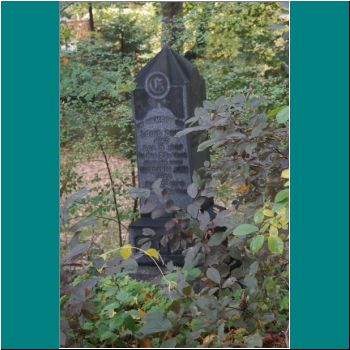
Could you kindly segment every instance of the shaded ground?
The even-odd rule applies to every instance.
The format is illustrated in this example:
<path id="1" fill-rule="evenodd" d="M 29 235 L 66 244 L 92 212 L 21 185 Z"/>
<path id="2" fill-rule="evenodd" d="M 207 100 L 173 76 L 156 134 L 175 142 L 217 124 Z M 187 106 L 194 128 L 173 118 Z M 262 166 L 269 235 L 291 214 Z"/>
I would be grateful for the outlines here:
<path id="1" fill-rule="evenodd" d="M 131 176 L 130 161 L 117 155 L 108 156 L 108 161 L 117 192 L 117 203 L 122 219 L 122 233 L 124 240 L 127 236 L 127 228 L 131 220 L 130 216 L 132 212 L 134 201 L 128 194 L 128 190 L 132 183 Z M 104 159 L 102 155 L 90 160 L 83 160 L 76 165 L 73 169 L 81 178 L 81 182 L 79 188 L 85 187 L 90 189 L 92 196 L 97 194 L 97 189 L 106 189 L 110 184 L 109 174 Z M 86 229 L 88 234 L 93 236 L 94 242 L 99 243 L 103 248 L 108 249 L 115 246 L 119 242 L 118 237 L 119 230 L 116 218 L 115 210 L 110 210 L 99 217 L 95 227 Z M 78 211 L 75 220 L 86 215 L 83 209 Z M 65 157 L 61 155 L 61 164 L 66 161 Z M 112 204 L 113 200 L 112 195 L 108 195 Z M 61 237 L 61 241 L 66 241 L 67 237 Z M 63 202 L 67 194 L 64 194 L 61 199 Z M 84 209 L 90 209 L 85 207 Z"/>

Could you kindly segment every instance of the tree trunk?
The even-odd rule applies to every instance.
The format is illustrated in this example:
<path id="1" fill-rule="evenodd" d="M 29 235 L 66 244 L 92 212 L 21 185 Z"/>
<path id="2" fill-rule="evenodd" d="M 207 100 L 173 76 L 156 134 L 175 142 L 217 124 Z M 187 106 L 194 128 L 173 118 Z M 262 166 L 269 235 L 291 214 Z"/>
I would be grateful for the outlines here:
<path id="1" fill-rule="evenodd" d="M 93 11 L 92 4 L 91 1 L 88 6 L 89 14 L 89 30 L 91 31 L 95 31 L 93 15 Z"/>
<path id="2" fill-rule="evenodd" d="M 183 49 L 183 39 L 181 35 L 184 30 L 183 17 L 183 2 L 161 2 L 162 24 L 162 33 L 161 42 L 162 46 L 167 44 L 175 49 L 181 53 Z"/>

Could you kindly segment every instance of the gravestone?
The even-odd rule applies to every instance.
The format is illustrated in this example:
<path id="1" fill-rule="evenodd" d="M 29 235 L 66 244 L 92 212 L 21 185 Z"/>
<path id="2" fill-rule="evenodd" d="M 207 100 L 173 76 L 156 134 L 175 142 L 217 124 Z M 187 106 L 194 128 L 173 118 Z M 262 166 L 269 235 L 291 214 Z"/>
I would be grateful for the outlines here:
<path id="1" fill-rule="evenodd" d="M 136 76 L 136 88 L 133 95 L 133 109 L 136 138 L 136 149 L 139 183 L 139 187 L 151 189 L 151 185 L 158 179 L 162 179 L 161 186 L 168 189 L 170 197 L 178 207 L 184 208 L 192 201 L 187 192 L 187 188 L 192 182 L 192 172 L 202 166 L 205 160 L 209 160 L 209 151 L 197 152 L 200 134 L 191 134 L 180 137 L 175 137 L 176 133 L 184 129 L 186 120 L 194 115 L 194 108 L 201 106 L 205 96 L 205 82 L 196 69 L 192 64 L 166 45 Z M 164 224 L 170 219 L 165 216 L 157 219 L 144 215 L 129 226 L 130 243 L 135 246 L 139 246 L 138 241 L 143 238 L 142 233 L 142 228 L 152 228 L 157 234 L 153 237 L 152 246 L 159 251 L 165 261 L 171 260 L 176 264 L 181 264 L 183 260 L 181 253 L 171 254 L 169 248 L 160 246 L 160 240 L 164 232 Z M 138 260 L 139 265 L 152 263 L 150 259 L 146 256 Z"/>

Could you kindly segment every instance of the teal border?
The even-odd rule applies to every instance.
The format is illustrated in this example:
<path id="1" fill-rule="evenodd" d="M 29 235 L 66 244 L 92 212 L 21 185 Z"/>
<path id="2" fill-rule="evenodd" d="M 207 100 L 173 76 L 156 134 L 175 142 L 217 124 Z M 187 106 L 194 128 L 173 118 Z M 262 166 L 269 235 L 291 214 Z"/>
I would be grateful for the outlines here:
<path id="1" fill-rule="evenodd" d="M 59 16 L 58 2 L 2 2 L 1 24 L 2 28 L 2 159 L 2 286 L 2 348 L 58 348 L 59 312 L 59 224 L 58 220 L 59 188 Z"/>
<path id="2" fill-rule="evenodd" d="M 291 9 L 291 159 L 291 306 L 291 347 L 298 349 L 334 349 L 348 348 L 349 305 L 348 301 L 349 293 L 348 246 L 349 222 L 348 218 L 349 168 L 348 138 L 349 118 L 348 94 L 349 90 L 349 48 L 348 44 L 349 6 L 347 2 L 330 2 L 291 2 Z"/>

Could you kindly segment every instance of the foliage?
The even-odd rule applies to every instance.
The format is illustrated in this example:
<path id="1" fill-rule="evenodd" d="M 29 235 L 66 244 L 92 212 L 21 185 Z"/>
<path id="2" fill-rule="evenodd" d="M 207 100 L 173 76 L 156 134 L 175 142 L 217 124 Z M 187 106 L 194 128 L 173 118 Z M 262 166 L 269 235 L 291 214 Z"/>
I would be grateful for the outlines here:
<path id="1" fill-rule="evenodd" d="M 279 331 L 288 327 L 288 251 L 285 247 L 288 240 L 288 196 L 286 190 L 278 192 L 273 203 L 267 203 L 254 214 L 254 223 L 248 224 L 238 220 L 227 210 L 217 212 L 215 217 L 211 218 L 209 212 L 200 208 L 206 189 L 202 188 L 192 204 L 185 210 L 174 210 L 175 216 L 166 226 L 168 230 L 167 238 L 177 241 L 182 240 L 173 233 L 180 232 L 192 238 L 192 244 L 185 252 L 185 264 L 182 270 L 170 273 L 165 277 L 174 281 L 176 288 L 172 289 L 172 305 L 177 308 L 175 314 L 168 312 L 167 317 L 173 327 L 179 331 L 173 342 L 179 347 L 197 347 L 205 345 L 215 347 L 231 347 L 252 346 L 252 342 L 261 347 L 263 340 L 262 334 Z M 243 332 L 241 338 L 233 336 L 238 332 Z M 191 327 L 186 328 L 187 320 L 191 320 Z M 182 338 L 182 333 L 187 334 Z"/>
<path id="2" fill-rule="evenodd" d="M 279 190 L 273 194 L 266 189 L 266 200 L 262 203 L 252 198 L 249 206 L 242 206 L 242 210 L 232 208 L 210 212 L 205 204 L 216 195 L 217 183 L 221 177 L 233 173 L 219 163 L 217 168 L 208 165 L 193 175 L 194 182 L 188 188 L 188 193 L 194 200 L 185 210 L 177 208 L 170 200 L 168 192 L 162 188 L 160 179 L 154 183 L 151 191 L 144 189 L 133 191 L 133 196 L 140 196 L 145 199 L 142 211 L 150 213 L 154 218 L 166 211 L 174 215 L 165 226 L 167 233 L 162 240 L 162 244 L 169 244 L 173 252 L 181 246 L 185 249 L 185 263 L 182 269 L 175 268 L 171 263 L 164 267 L 163 279 L 164 291 L 157 285 L 158 290 L 163 293 L 165 302 L 162 306 L 143 315 L 136 314 L 140 322 L 131 329 L 114 331 L 104 325 L 104 335 L 101 339 L 100 321 L 93 322 L 91 336 L 97 344 L 113 346 L 124 345 L 123 340 L 124 335 L 129 335 L 128 344 L 138 344 L 146 342 L 149 346 L 158 347 L 165 342 L 177 347 L 239 347 L 246 346 L 261 347 L 263 343 L 263 334 L 287 331 L 288 323 L 288 190 L 286 180 L 289 176 L 287 168 L 280 172 Z M 228 137 L 245 137 L 247 142 L 254 143 L 265 128 L 272 128 L 274 123 L 267 124 L 251 139 L 251 131 L 258 126 L 251 126 L 249 134 L 236 130 L 236 125 L 221 121 L 225 99 L 215 105 L 208 102 L 203 103 L 205 107 L 216 111 L 214 121 L 231 128 L 228 134 L 220 133 L 215 141 L 210 143 L 209 148 L 222 141 L 219 145 L 224 148 L 227 157 L 232 157 L 232 153 L 227 153 L 227 148 L 233 142 Z M 110 260 L 105 260 L 110 253 L 104 253 L 99 260 L 98 269 L 107 268 L 110 275 L 123 271 L 136 272 L 138 255 L 131 256 L 133 247 L 128 245 L 116 250 L 120 252 Z M 203 124 L 209 130 L 213 127 L 212 123 L 200 121 L 204 108 L 197 112 L 190 122 L 199 124 L 185 130 L 181 133 L 203 130 Z M 253 147 L 252 152 L 254 162 L 260 159 L 259 147 Z M 249 104 L 244 104 L 239 108 L 242 115 L 251 111 Z M 112 319 L 107 322 L 123 323 L 111 310 Z M 233 113 L 225 116 L 231 118 L 237 115 L 232 108 Z M 101 282 L 95 282 L 92 289 L 99 286 Z M 99 311 L 103 307 L 98 303 Z"/>
<path id="3" fill-rule="evenodd" d="M 284 108 L 278 108 L 267 115 L 260 107 L 261 99 L 252 96 L 249 92 L 245 95 L 237 95 L 231 99 L 220 98 L 213 104 L 205 101 L 203 108 L 197 108 L 194 116 L 187 121 L 190 127 L 178 133 L 179 136 L 194 131 L 205 131 L 209 132 L 209 139 L 198 145 L 198 152 L 210 147 L 220 155 L 213 165 L 215 172 L 214 178 L 224 182 L 229 179 L 235 187 L 237 206 L 243 202 L 262 204 L 264 200 L 272 197 L 281 186 L 281 180 L 280 175 L 282 170 L 288 167 L 288 128 L 285 124 L 286 120 L 279 126 L 273 115 L 280 115 Z"/>
<path id="4" fill-rule="evenodd" d="M 232 100 L 220 99 L 214 104 L 206 101 L 203 108 L 199 108 L 188 122 L 192 126 L 178 133 L 178 138 L 190 132 L 209 131 L 210 138 L 198 146 L 199 150 L 209 147 L 220 150 L 219 161 L 202 169 L 193 175 L 194 182 L 188 188 L 188 193 L 194 201 L 184 210 L 175 207 L 169 198 L 168 192 L 161 188 L 161 180 L 156 181 L 151 188 L 155 195 L 143 192 L 146 197 L 142 210 L 156 218 L 162 207 L 164 211 L 175 215 L 165 226 L 168 233 L 162 238 L 162 244 L 169 244 L 172 251 L 186 247 L 184 269 L 167 275 L 176 282 L 176 288 L 172 292 L 172 299 L 178 304 L 178 314 L 172 319 L 182 330 L 186 319 L 202 322 L 201 332 L 189 329 L 186 338 L 176 337 L 176 345 L 182 347 L 200 346 L 209 339 L 208 346 L 224 346 L 227 334 L 240 328 L 244 335 L 239 341 L 230 339 L 229 346 L 261 346 L 263 342 L 262 334 L 284 330 L 288 327 L 288 237 L 288 188 L 284 188 L 288 172 L 287 130 L 285 117 L 279 130 L 275 128 L 282 119 L 275 120 L 276 110 L 268 117 L 258 109 L 258 103 L 252 104 L 248 96 L 239 95 Z M 211 212 L 205 204 L 215 196 L 218 181 L 232 180 L 233 184 L 243 178 L 244 182 L 236 188 L 236 192 L 244 199 L 243 204 L 230 209 Z M 217 333 L 218 325 L 222 325 L 221 331 Z M 195 290 L 196 283 L 200 288 L 200 292 Z"/>
<path id="5" fill-rule="evenodd" d="M 101 44 L 97 38 L 92 45 L 90 40 L 79 43 L 77 51 L 67 55 L 69 61 L 62 66 L 61 93 L 61 111 L 62 115 L 61 128 L 61 142 L 69 151 L 70 163 L 74 165 L 74 158 L 81 160 L 82 153 L 89 159 L 98 158 L 97 154 L 101 154 L 109 176 L 109 183 L 103 186 L 97 185 L 93 189 L 96 194 L 94 204 L 99 203 L 98 211 L 100 216 L 104 216 L 104 213 L 114 212 L 114 218 L 118 223 L 119 239 L 122 243 L 121 232 L 121 223 L 124 215 L 129 215 L 128 210 L 123 210 L 118 202 L 120 197 L 135 181 L 135 164 L 133 126 L 131 117 L 129 96 L 134 86 L 133 82 L 130 80 L 132 61 L 125 58 L 122 63 L 111 64 L 115 59 L 112 45 Z M 130 159 L 131 177 L 132 181 L 128 184 L 117 185 L 115 179 L 118 170 L 112 170 L 107 156 L 115 150 Z M 96 184 L 101 178 L 96 174 Z M 71 184 L 71 188 L 77 187 Z"/>
<path id="6" fill-rule="evenodd" d="M 200 3 L 186 2 L 184 6 L 184 16 L 183 20 L 186 30 L 179 35 L 178 40 L 184 43 L 185 51 L 198 67 L 201 73 L 209 83 L 207 87 L 207 97 L 214 100 L 223 94 L 228 97 L 233 96 L 238 93 L 246 92 L 248 88 L 253 88 L 254 94 L 264 97 L 264 104 L 268 107 L 288 104 L 288 20 L 287 11 L 277 3 L 249 2 L 226 3 L 222 2 Z"/>
<path id="7" fill-rule="evenodd" d="M 99 279 L 99 284 L 94 288 L 89 298 L 90 310 L 84 310 L 79 321 L 79 326 L 76 332 L 72 333 L 68 333 L 68 340 L 65 346 L 93 347 L 96 343 L 101 347 L 126 347 L 142 345 L 142 339 L 131 338 L 132 335 L 140 330 L 142 326 L 142 320 L 146 314 L 155 315 L 162 309 L 166 308 L 169 301 L 161 294 L 160 289 L 157 285 L 145 282 L 134 280 L 124 274 L 120 273 L 112 276 L 104 276 Z M 62 308 L 69 301 L 61 300 Z M 73 322 L 69 319 L 64 319 L 63 323 Z"/>

